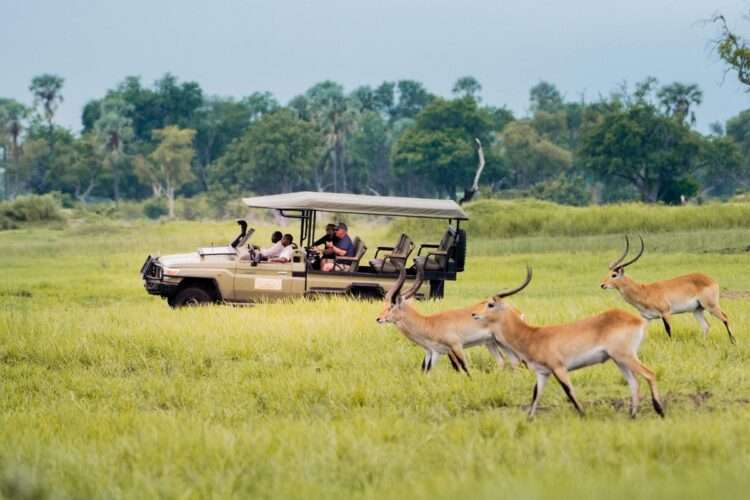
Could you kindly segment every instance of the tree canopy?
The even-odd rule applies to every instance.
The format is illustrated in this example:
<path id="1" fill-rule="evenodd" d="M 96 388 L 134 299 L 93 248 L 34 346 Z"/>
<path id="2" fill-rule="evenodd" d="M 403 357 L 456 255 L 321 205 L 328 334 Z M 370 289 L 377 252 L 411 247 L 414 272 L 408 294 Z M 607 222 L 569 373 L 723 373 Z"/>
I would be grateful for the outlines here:
<path id="1" fill-rule="evenodd" d="M 649 202 L 677 203 L 697 196 L 727 198 L 750 187 L 750 110 L 740 111 L 724 124 L 716 124 L 704 135 L 694 128 L 703 98 L 703 91 L 691 82 L 662 83 L 650 76 L 630 87 L 624 83 L 607 95 L 591 101 L 567 99 L 554 83 L 542 80 L 529 89 L 528 112 L 517 115 L 505 106 L 491 106 L 481 101 L 482 84 L 469 74 L 455 80 L 450 97 L 437 97 L 419 81 L 406 79 L 359 85 L 349 89 L 332 80 L 318 82 L 283 104 L 267 90 L 234 97 L 207 95 L 197 81 L 182 81 L 168 72 L 150 84 L 130 75 L 84 105 L 79 133 L 56 125 L 56 112 L 63 98 L 64 78 L 46 73 L 32 78 L 28 104 L 0 97 L 0 162 L 3 197 L 57 191 L 72 202 L 155 198 L 165 200 L 172 215 L 176 197 L 203 195 L 217 207 L 241 195 L 302 189 L 375 194 L 458 198 L 467 193 L 496 196 L 532 196 L 569 204 L 637 199 Z M 486 161 L 476 190 L 473 181 L 478 169 L 477 138 L 481 144 Z"/>

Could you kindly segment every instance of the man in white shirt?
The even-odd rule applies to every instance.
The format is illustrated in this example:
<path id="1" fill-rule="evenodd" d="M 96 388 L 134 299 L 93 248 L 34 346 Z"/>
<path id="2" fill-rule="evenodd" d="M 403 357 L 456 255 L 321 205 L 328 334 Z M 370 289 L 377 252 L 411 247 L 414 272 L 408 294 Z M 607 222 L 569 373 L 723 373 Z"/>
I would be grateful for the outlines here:
<path id="1" fill-rule="evenodd" d="M 282 239 L 281 243 L 283 247 L 280 253 L 277 257 L 270 258 L 268 262 L 281 263 L 287 263 L 292 261 L 294 252 L 293 241 L 293 236 L 290 234 L 285 234 Z"/>
<path id="2" fill-rule="evenodd" d="M 278 257 L 281 253 L 284 247 L 282 243 L 282 233 L 279 231 L 275 231 L 272 235 L 271 240 L 272 246 L 260 250 L 260 254 L 262 259 L 268 259 Z"/>

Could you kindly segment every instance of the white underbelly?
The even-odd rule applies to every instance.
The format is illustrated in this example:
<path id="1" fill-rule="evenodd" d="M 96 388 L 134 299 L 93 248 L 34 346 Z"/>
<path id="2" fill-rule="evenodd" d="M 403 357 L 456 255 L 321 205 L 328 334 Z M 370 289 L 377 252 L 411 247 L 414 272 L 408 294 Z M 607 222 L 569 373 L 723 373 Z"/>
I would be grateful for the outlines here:
<path id="1" fill-rule="evenodd" d="M 608 360 L 609 356 L 603 347 L 598 347 L 581 354 L 580 354 L 568 361 L 566 368 L 571 371 L 595 364 L 602 363 Z"/>
<path id="2" fill-rule="evenodd" d="M 483 345 L 490 341 L 494 340 L 492 333 L 488 330 L 480 330 L 465 337 L 463 344 L 466 347 L 472 347 L 478 345 Z"/>
<path id="3" fill-rule="evenodd" d="M 639 312 L 644 319 L 651 320 L 657 319 L 661 317 L 661 313 L 655 310 L 645 308 L 640 306 L 636 306 Z"/>
<path id="4" fill-rule="evenodd" d="M 697 299 L 694 299 L 680 303 L 673 303 L 671 306 L 671 310 L 673 314 L 676 314 L 694 311 L 700 307 L 700 305 Z"/>

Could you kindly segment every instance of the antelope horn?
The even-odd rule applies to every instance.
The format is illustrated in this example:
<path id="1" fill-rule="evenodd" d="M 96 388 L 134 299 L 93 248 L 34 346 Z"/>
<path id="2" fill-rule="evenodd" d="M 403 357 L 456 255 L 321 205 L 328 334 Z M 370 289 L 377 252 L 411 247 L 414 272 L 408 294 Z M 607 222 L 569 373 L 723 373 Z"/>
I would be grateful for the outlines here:
<path id="1" fill-rule="evenodd" d="M 527 265 L 527 275 L 524 282 L 520 285 L 512 289 L 506 290 L 499 292 L 495 295 L 495 298 L 498 299 L 510 296 L 515 294 L 521 291 L 531 282 L 532 276 L 532 268 Z"/>
<path id="2" fill-rule="evenodd" d="M 415 280 L 412 286 L 405 293 L 401 294 L 402 299 L 405 300 L 412 298 L 416 293 L 422 284 L 424 280 L 424 261 L 419 260 L 415 263 L 417 272 Z"/>
<path id="3" fill-rule="evenodd" d="M 394 265 L 399 268 L 399 276 L 396 282 L 391 287 L 388 291 L 385 296 L 385 301 L 393 304 L 397 295 L 400 291 L 406 279 L 406 271 L 405 267 L 402 262 L 394 258 L 393 261 Z"/>
<path id="4" fill-rule="evenodd" d="M 627 255 L 629 251 L 629 239 L 627 235 L 625 235 L 625 242 L 626 240 L 625 250 L 621 256 L 616 260 L 612 262 L 609 266 L 609 269 L 612 270 L 616 269 L 619 264 L 620 264 Z"/>
<path id="5" fill-rule="evenodd" d="M 645 248 L 645 245 L 642 237 L 639 235 L 641 246 L 639 253 L 632 259 L 620 265 L 617 267 L 624 268 L 629 265 L 634 263 L 641 257 L 644 252 Z"/>

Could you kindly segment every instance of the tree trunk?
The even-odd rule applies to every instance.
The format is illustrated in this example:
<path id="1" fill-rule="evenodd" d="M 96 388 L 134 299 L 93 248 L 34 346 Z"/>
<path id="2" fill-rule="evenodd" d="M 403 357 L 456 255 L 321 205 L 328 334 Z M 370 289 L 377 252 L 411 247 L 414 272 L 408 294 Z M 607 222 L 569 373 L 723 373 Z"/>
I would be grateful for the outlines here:
<path id="1" fill-rule="evenodd" d="M 175 216 L 175 190 L 172 186 L 168 185 L 166 189 L 166 194 L 168 201 L 168 217 L 172 220 Z"/>
<path id="2" fill-rule="evenodd" d="M 341 175 L 341 188 L 345 193 L 348 189 L 347 183 L 346 166 L 344 160 L 344 149 L 342 141 L 337 136 L 336 147 L 336 151 L 335 158 L 338 165 L 338 170 Z"/>

